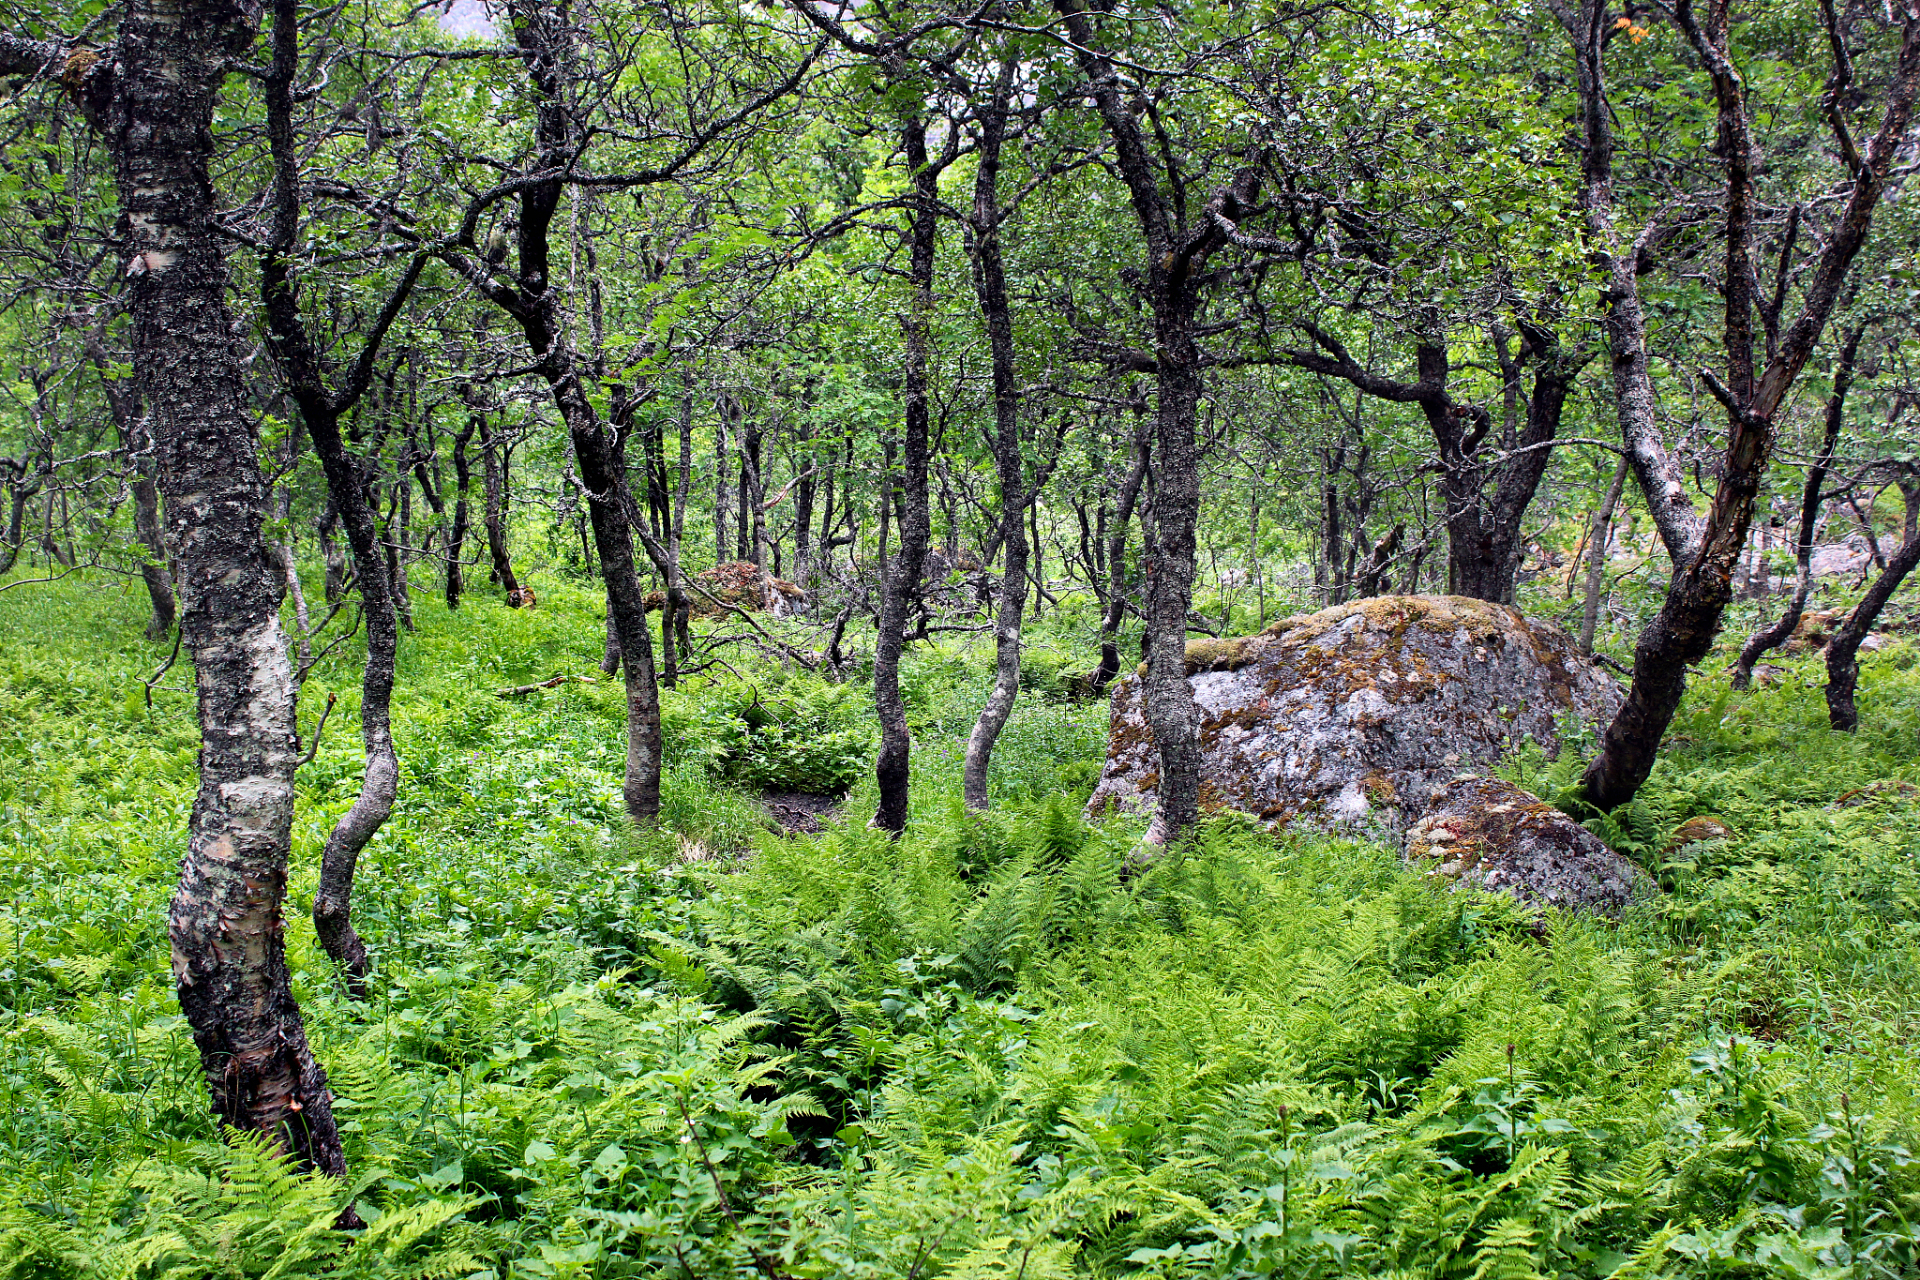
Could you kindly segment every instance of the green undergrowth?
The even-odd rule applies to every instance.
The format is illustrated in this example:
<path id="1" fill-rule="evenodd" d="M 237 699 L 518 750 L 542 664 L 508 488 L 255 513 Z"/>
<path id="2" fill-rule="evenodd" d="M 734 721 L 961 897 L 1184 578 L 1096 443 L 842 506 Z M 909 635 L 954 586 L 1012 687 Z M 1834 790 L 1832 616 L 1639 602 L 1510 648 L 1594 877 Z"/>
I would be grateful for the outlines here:
<path id="1" fill-rule="evenodd" d="M 1231 814 L 1149 866 L 1135 863 L 1138 827 L 1079 819 L 1104 746 L 1104 710 L 1064 700 L 1065 658 L 1043 661 L 996 754 L 993 810 L 973 816 L 958 805 L 961 744 L 988 679 L 990 651 L 956 642 L 915 653 L 902 679 L 916 738 L 914 818 L 898 844 L 871 830 L 869 693 L 757 664 L 668 693 L 664 822 L 636 836 L 621 818 L 622 697 L 595 669 L 602 632 L 591 594 L 554 579 L 530 614 L 475 596 L 455 616 L 425 602 L 403 649 L 394 720 L 405 771 L 399 808 L 364 857 L 354 913 L 376 961 L 370 1000 L 347 1001 L 306 923 L 321 842 L 358 787 L 357 658 L 350 645 L 319 663 L 303 695 L 303 727 L 330 691 L 340 702 L 300 786 L 287 939 L 296 990 L 332 1084 L 353 1178 L 344 1184 L 296 1176 L 255 1145 L 224 1141 L 208 1121 L 198 1061 L 172 996 L 164 915 L 195 784 L 195 743 L 183 664 L 140 693 L 165 654 L 141 640 L 139 597 L 110 583 L 20 589 L 0 604 L 0 1277 L 430 1276 L 573 1277 L 1290 1276 L 1913 1276 L 1916 988 L 1920 988 L 1920 798 L 1896 785 L 1920 764 L 1920 670 L 1904 645 L 1867 659 L 1859 735 L 1828 733 L 1812 666 L 1747 695 L 1708 680 L 1690 697 L 1654 779 L 1634 807 L 1591 824 L 1664 886 L 1617 925 L 1533 917 L 1507 901 L 1435 890 L 1379 844 L 1267 835 Z M 844 819 L 812 838 L 770 832 L 753 789 L 833 789 L 852 781 Z M 1506 772 L 1545 795 L 1571 785 L 1580 762 L 1529 755 Z M 1697 815 L 1724 819 L 1732 838 L 1672 847 L 1673 828 Z M 517 698 L 495 691 L 557 674 L 590 677 Z M 359 1234 L 331 1227 L 349 1204 L 371 1225 Z M 1035 650 L 1073 652 L 1042 631 Z"/>

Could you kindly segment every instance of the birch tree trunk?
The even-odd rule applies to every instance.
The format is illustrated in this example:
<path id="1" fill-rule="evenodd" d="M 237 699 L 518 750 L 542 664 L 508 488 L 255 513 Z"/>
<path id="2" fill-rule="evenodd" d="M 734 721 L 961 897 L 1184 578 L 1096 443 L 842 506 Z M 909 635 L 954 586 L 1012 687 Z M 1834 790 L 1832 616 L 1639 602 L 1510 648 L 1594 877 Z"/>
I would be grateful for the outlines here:
<path id="1" fill-rule="evenodd" d="M 1802 618 L 1811 587 L 1811 561 L 1815 530 L 1823 496 L 1822 491 L 1845 420 L 1844 405 L 1853 379 L 1855 362 L 1865 326 L 1857 326 L 1847 337 L 1837 360 L 1826 410 L 1822 446 L 1804 481 L 1796 540 L 1796 578 L 1788 606 L 1779 619 L 1750 638 L 1739 655 L 1731 681 L 1734 690 L 1749 688 L 1754 667 L 1761 656 L 1790 639 Z"/>
<path id="2" fill-rule="evenodd" d="M 293 676 L 279 616 L 285 580 L 263 535 L 267 498 L 227 295 L 228 273 L 215 223 L 212 118 L 229 59 L 245 52 L 255 33 L 240 7 L 206 0 L 130 0 L 109 53 L 11 38 L 0 41 L 0 67 L 55 70 L 99 128 L 111 152 L 123 216 L 123 270 L 129 280 L 134 373 L 147 406 L 171 546 L 178 560 L 181 640 L 194 665 L 201 736 L 200 779 L 178 885 L 169 910 L 172 971 L 219 1121 L 264 1136 L 308 1166 L 335 1176 L 346 1172 L 325 1073 L 310 1051 L 285 960 L 283 915 L 298 742 Z"/>
<path id="3" fill-rule="evenodd" d="M 1623 456 L 1617 467 L 1609 488 L 1595 517 L 1590 538 L 1589 559 L 1579 646 L 1583 656 L 1591 657 L 1601 602 L 1608 548 L 1611 541 L 1613 519 L 1629 469 L 1628 459 Z"/>
<path id="4" fill-rule="evenodd" d="M 1157 812 L 1149 841 L 1176 840 L 1199 820 L 1200 749 L 1197 738 L 1198 714 L 1185 669 L 1185 641 L 1195 573 L 1200 482 L 1196 419 L 1202 388 L 1202 366 L 1196 331 L 1206 262 L 1237 235 L 1237 221 L 1257 208 L 1260 174 L 1252 167 L 1239 169 L 1186 221 L 1179 216 L 1186 202 L 1171 207 L 1165 190 L 1184 179 L 1157 145 L 1151 144 L 1111 58 L 1101 51 L 1093 15 L 1075 0 L 1054 0 L 1105 129 L 1114 145 L 1113 162 L 1127 190 L 1144 249 L 1143 294 L 1152 311 L 1157 399 L 1155 432 L 1154 553 L 1146 580 L 1147 673 L 1144 683 L 1145 713 L 1161 758 Z"/>
<path id="5" fill-rule="evenodd" d="M 1657 240 L 1658 228 L 1651 225 L 1628 243 L 1615 226 L 1611 109 L 1605 98 L 1603 60 L 1608 11 L 1599 0 L 1585 0 L 1578 15 L 1561 11 L 1574 42 L 1584 141 L 1582 204 L 1591 237 L 1609 272 L 1607 327 L 1614 360 L 1617 411 L 1629 458 L 1675 569 L 1665 600 L 1636 645 L 1632 685 L 1581 782 L 1588 803 L 1609 810 L 1631 800 L 1651 772 L 1660 742 L 1685 693 L 1687 668 L 1708 655 L 1730 597 L 1733 568 L 1745 545 L 1757 493 L 1775 440 L 1775 415 L 1813 351 L 1863 244 L 1920 90 L 1920 19 L 1905 17 L 1897 62 L 1885 84 L 1883 119 L 1864 156 L 1850 155 L 1853 185 L 1804 289 L 1799 314 L 1775 339 L 1770 319 L 1765 369 L 1755 369 L 1755 280 L 1750 245 L 1754 151 L 1745 85 L 1728 55 L 1729 12 L 1724 5 L 1710 8 L 1704 28 L 1685 4 L 1675 14 L 1712 78 L 1727 185 L 1723 207 L 1726 379 L 1702 371 L 1703 380 L 1727 410 L 1729 429 L 1715 495 L 1705 517 L 1694 515 L 1677 464 L 1664 452 L 1653 404 L 1645 321 L 1636 283 L 1643 259 Z M 1845 90 L 1851 69 L 1842 56 L 1829 94 Z M 1845 43 L 1842 32 L 1829 31 L 1837 47 Z"/>

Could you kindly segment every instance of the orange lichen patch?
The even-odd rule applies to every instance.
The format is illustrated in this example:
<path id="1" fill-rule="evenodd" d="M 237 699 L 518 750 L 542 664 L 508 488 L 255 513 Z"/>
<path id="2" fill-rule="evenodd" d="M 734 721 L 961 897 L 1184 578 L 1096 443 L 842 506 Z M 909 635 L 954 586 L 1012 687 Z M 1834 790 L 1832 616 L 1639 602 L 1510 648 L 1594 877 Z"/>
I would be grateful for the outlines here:
<path id="1" fill-rule="evenodd" d="M 1669 853 L 1690 844 L 1735 839 L 1734 829 L 1723 819 L 1706 814 L 1688 819 L 1677 827 L 1667 841 L 1664 851 Z"/>
<path id="2" fill-rule="evenodd" d="M 77 48 L 68 53 L 62 64 L 58 77 L 60 85 L 69 93 L 78 93 L 88 74 L 100 60 L 101 54 L 93 49 Z"/>
<path id="3" fill-rule="evenodd" d="M 1470 813 L 1451 812 L 1424 819 L 1410 830 L 1406 849 L 1408 860 L 1437 859 L 1441 865 L 1432 873 L 1452 877 L 1474 868 L 1489 850 L 1509 847 L 1521 833 L 1544 834 L 1558 829 L 1566 820 L 1558 810 L 1510 786 L 1489 780 L 1477 780 L 1489 801 Z"/>

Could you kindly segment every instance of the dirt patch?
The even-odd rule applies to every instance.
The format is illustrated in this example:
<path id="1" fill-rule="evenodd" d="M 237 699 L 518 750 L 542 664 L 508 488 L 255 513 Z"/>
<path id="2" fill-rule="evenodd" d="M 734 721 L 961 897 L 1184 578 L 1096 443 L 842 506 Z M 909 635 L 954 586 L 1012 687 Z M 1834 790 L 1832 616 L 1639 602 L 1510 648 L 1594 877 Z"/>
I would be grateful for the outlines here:
<path id="1" fill-rule="evenodd" d="M 762 793 L 761 800 L 770 817 L 785 835 L 814 834 L 823 830 L 827 821 L 837 816 L 845 794 L 832 794 L 782 791 L 767 791 Z"/>

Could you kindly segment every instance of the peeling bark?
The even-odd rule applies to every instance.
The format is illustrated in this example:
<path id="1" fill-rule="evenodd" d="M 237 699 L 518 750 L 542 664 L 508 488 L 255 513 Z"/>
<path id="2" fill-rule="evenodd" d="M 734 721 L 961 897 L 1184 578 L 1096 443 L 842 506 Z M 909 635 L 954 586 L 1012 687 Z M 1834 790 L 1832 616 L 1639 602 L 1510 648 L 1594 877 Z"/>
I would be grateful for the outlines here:
<path id="1" fill-rule="evenodd" d="M 136 379 L 150 422 L 170 544 L 177 556 L 181 638 L 194 663 L 201 733 L 200 784 L 169 922 L 173 975 L 219 1120 L 264 1135 L 302 1162 L 327 1174 L 346 1172 L 324 1072 L 310 1051 L 285 962 L 282 915 L 290 842 L 297 735 L 293 678 L 279 616 L 285 579 L 263 535 L 267 498 L 226 295 L 228 279 L 211 187 L 214 107 L 229 59 L 246 48 L 255 33 L 241 8 L 207 0 L 129 0 L 110 53 L 80 70 L 70 88 L 110 147 L 122 209 Z M 32 43 L 10 39 L 0 51 L 0 62 L 18 70 Z M 64 45 L 41 46 L 42 67 L 65 55 Z"/>

